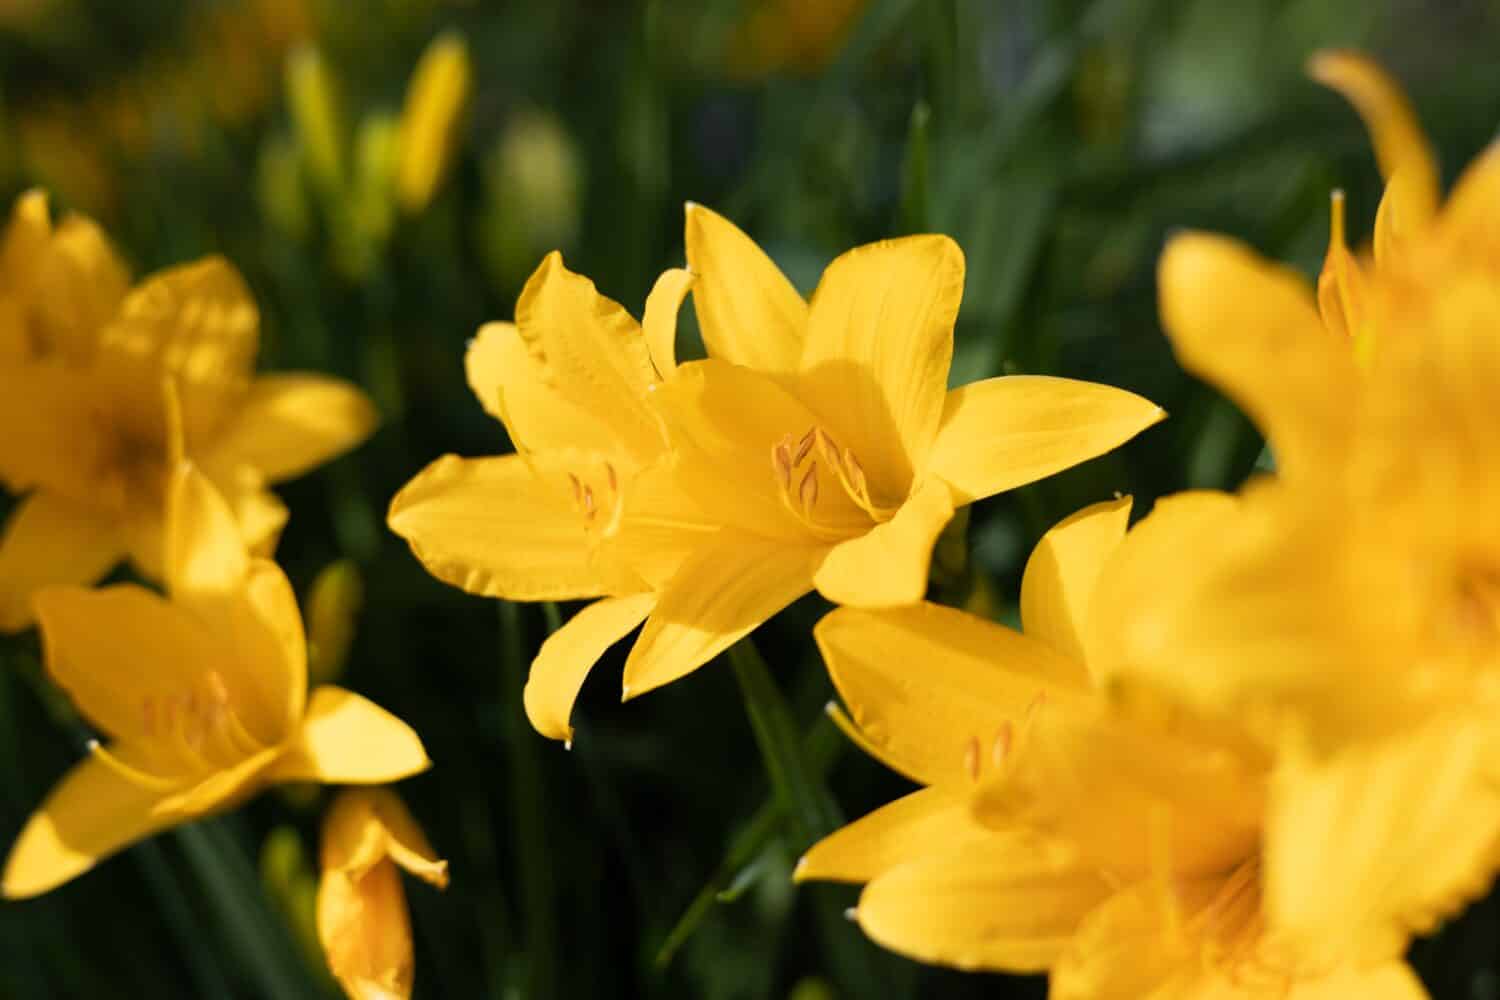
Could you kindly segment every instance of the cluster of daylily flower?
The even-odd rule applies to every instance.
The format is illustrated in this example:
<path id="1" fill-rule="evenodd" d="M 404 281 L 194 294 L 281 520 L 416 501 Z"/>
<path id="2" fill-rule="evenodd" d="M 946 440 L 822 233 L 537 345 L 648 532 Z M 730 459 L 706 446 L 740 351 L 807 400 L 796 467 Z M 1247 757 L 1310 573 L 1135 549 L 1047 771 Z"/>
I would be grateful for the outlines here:
<path id="1" fill-rule="evenodd" d="M 435 576 L 473 593 L 517 601 L 593 600 L 541 646 L 525 690 L 525 711 L 540 734 L 569 741 L 573 701 L 602 653 L 643 624 L 623 669 L 626 699 L 688 675 L 812 589 L 838 605 L 813 631 L 844 708 L 830 711 L 858 746 L 922 787 L 812 846 L 795 876 L 866 884 L 854 915 L 869 936 L 904 955 L 967 969 L 1050 972 L 1053 997 L 1424 997 L 1403 950 L 1486 888 L 1500 862 L 1500 533 L 1488 515 L 1500 496 L 1494 402 L 1500 375 L 1500 153 L 1472 165 L 1443 206 L 1432 153 L 1400 89 L 1358 55 L 1324 53 L 1312 71 L 1350 98 L 1369 124 L 1386 184 L 1370 256 L 1349 251 L 1337 195 L 1328 255 L 1316 288 L 1227 239 L 1190 232 L 1172 239 L 1160 262 L 1161 313 L 1180 360 L 1236 399 L 1267 434 L 1278 469 L 1238 492 L 1170 496 L 1132 528 L 1129 497 L 1088 506 L 1047 531 L 1025 565 L 1019 631 L 925 600 L 933 545 L 959 508 L 1114 449 L 1165 415 L 1156 405 L 1117 388 L 1020 374 L 946 388 L 965 261 L 946 236 L 916 236 L 857 248 L 833 261 L 807 302 L 746 235 L 706 207 L 687 206 L 685 267 L 662 274 L 637 321 L 550 255 L 525 285 L 512 322 L 483 327 L 466 356 L 469 386 L 509 433 L 515 455 L 437 460 L 394 497 L 388 522 Z M 234 803 L 274 780 L 383 785 L 427 766 L 420 742 L 404 724 L 347 690 L 307 687 L 302 621 L 284 575 L 266 557 L 286 515 L 264 484 L 305 471 L 362 439 L 373 417 L 356 389 L 314 376 L 252 376 L 256 311 L 229 265 L 213 260 L 157 275 L 133 289 L 99 231 L 76 217 L 53 229 L 40 195 L 19 202 L 0 258 L 0 425 L 27 427 L 0 443 L 0 479 L 24 496 L 0 544 L 0 625 L 40 624 L 48 674 L 108 739 L 63 781 L 24 830 L 4 870 L 7 896 L 43 893 L 136 839 Z M 337 801 L 326 824 L 318 925 L 333 968 L 348 989 L 410 990 L 412 953 L 395 865 L 441 884 L 447 873 L 392 792 L 368 789 Z M 691 294 L 708 358 L 676 360 L 677 311 Z M 125 556 L 167 596 L 131 584 L 85 589 Z"/>

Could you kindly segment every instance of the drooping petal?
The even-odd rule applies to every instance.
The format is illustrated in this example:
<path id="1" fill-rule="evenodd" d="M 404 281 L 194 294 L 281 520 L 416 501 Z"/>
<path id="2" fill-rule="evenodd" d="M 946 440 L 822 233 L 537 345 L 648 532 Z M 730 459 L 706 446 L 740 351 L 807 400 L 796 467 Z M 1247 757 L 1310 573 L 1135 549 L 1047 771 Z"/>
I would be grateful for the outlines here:
<path id="1" fill-rule="evenodd" d="M 679 268 L 666 270 L 657 280 L 646 301 L 642 324 L 642 328 L 653 365 L 659 377 L 664 378 L 670 375 L 676 366 L 675 345 L 678 315 L 683 301 L 696 280 L 691 271 Z"/>
<path id="2" fill-rule="evenodd" d="M 827 269 L 811 301 L 807 337 L 800 363 L 804 398 L 821 415 L 841 443 L 851 448 L 863 465 L 878 503 L 898 501 L 910 491 L 915 473 L 925 468 L 942 417 L 953 348 L 953 329 L 963 292 L 964 258 L 957 244 L 945 236 L 914 236 L 856 248 L 839 257 Z"/>
<path id="3" fill-rule="evenodd" d="M 584 608 L 544 642 L 532 664 L 524 692 L 524 704 L 528 719 L 538 733 L 553 739 L 572 742 L 573 730 L 569 721 L 574 703 L 589 671 L 603 653 L 641 623 L 656 605 L 656 593 L 646 592 L 622 597 L 605 598 Z"/>
<path id="4" fill-rule="evenodd" d="M 958 610 L 928 603 L 879 611 L 840 608 L 821 619 L 813 633 L 831 677 L 863 734 L 902 772 L 922 784 L 967 783 L 990 767 L 996 744 L 1003 746 L 1005 725 L 1022 716 L 1040 696 L 1062 712 L 1086 699 L 1089 680 L 1081 664 L 1068 660 L 1043 643 Z"/>
<path id="5" fill-rule="evenodd" d="M 793 873 L 796 881 L 825 880 L 864 883 L 897 866 L 931 853 L 934 844 L 942 844 L 945 849 L 959 851 L 969 839 L 992 837 L 994 832 L 974 822 L 968 804 L 970 789 L 962 784 L 929 787 L 909 794 L 845 826 L 819 841 L 800 859 Z"/>
<path id="6" fill-rule="evenodd" d="M 947 393 L 940 426 L 926 470 L 953 485 L 956 503 L 963 504 L 1033 482 L 1114 449 L 1167 416 L 1161 408 L 1130 392 L 1103 385 L 1051 376 L 997 376 Z"/>
<path id="7" fill-rule="evenodd" d="M 870 882 L 860 897 L 856 913 L 859 924 L 873 940 L 917 960 L 972 970 L 1039 972 L 1051 965 L 1066 947 L 1081 919 L 1107 895 L 1108 886 L 1093 870 L 1074 866 L 1058 849 L 1030 835 L 999 835 L 966 844 L 958 851 L 933 850 L 928 856 L 893 868 Z"/>
<path id="8" fill-rule="evenodd" d="M 700 509 L 711 514 L 716 521 L 748 533 L 792 541 L 837 540 L 865 532 L 872 518 L 850 500 L 815 447 L 794 468 L 791 457 L 798 443 L 820 426 L 820 419 L 776 380 L 743 367 L 712 359 L 684 364 L 652 394 L 652 402 L 663 415 L 677 457 L 676 478 Z M 796 513 L 804 479 L 811 483 L 807 505 L 813 529 Z M 787 455 L 779 467 L 777 453 L 784 444 Z"/>
<path id="9" fill-rule="evenodd" d="M 624 690 L 627 698 L 643 694 L 694 671 L 811 589 L 814 570 L 824 550 L 802 546 L 782 544 L 725 530 L 686 561 L 662 593 L 624 667 Z"/>
<path id="10" fill-rule="evenodd" d="M 7 899 L 21 899 L 40 895 L 91 869 L 97 863 L 133 843 L 181 821 L 181 817 L 164 814 L 155 810 L 163 794 L 129 782 L 96 758 L 89 757 L 73 768 L 56 786 L 26 824 L 9 853 L 0 887 Z"/>
<path id="11" fill-rule="evenodd" d="M 1267 914 L 1273 925 L 1293 935 L 1309 954 L 1364 960 L 1402 953 L 1409 936 L 1425 934 L 1488 889 L 1500 862 L 1500 795 L 1488 770 L 1498 748 L 1491 724 L 1477 718 L 1436 720 L 1424 727 L 1318 761 L 1290 754 L 1275 776 L 1266 832 L 1264 879 Z M 1317 879 L 1319 892 L 1308 892 L 1309 879 Z"/>
<path id="12" fill-rule="evenodd" d="M 259 471 L 268 483 L 295 478 L 356 446 L 372 433 L 378 418 L 371 401 L 358 388 L 342 380 L 307 374 L 264 375 L 254 380 L 247 395 L 212 446 L 210 462 L 243 463 Z"/>
<path id="13" fill-rule="evenodd" d="M 612 413 L 584 406 L 585 394 L 569 392 L 569 383 L 547 369 L 544 359 L 533 354 L 514 323 L 492 322 L 482 327 L 471 342 L 464 358 L 468 383 L 486 412 L 504 424 L 515 448 L 521 452 L 592 450 L 608 453 L 618 446 L 611 425 Z"/>
<path id="14" fill-rule="evenodd" d="M 386 849 L 393 861 L 405 871 L 439 888 L 445 888 L 448 882 L 448 864 L 433 849 L 425 834 L 399 797 L 388 788 L 352 789 L 351 795 L 362 791 L 372 795 L 374 814 L 386 834 Z"/>
<path id="15" fill-rule="evenodd" d="M 525 285 L 516 307 L 516 327 L 533 359 L 545 369 L 547 380 L 585 409 L 605 416 L 614 439 L 640 462 L 648 462 L 661 451 L 661 432 L 645 403 L 646 391 L 657 381 L 647 345 L 638 325 L 620 305 L 600 295 L 591 280 L 567 270 L 558 252 L 550 253 Z"/>
<path id="16" fill-rule="evenodd" d="M 398 795 L 386 787 L 355 787 L 341 791 L 328 810 L 324 820 L 319 866 L 327 873 L 334 871 L 357 878 L 385 859 L 393 860 L 403 869 L 441 888 L 446 887 L 448 865 L 433 850 L 424 833 Z"/>
<path id="17" fill-rule="evenodd" d="M 1344 438 L 1350 399 L 1356 390 L 1353 358 L 1347 344 L 1329 336 L 1322 328 L 1316 306 L 1301 276 L 1265 261 L 1239 243 L 1222 237 L 1191 233 L 1171 239 L 1157 268 L 1162 321 L 1183 366 L 1218 386 L 1245 410 L 1272 442 L 1280 472 L 1290 477 L 1333 460 L 1330 455 Z"/>
<path id="18" fill-rule="evenodd" d="M 808 322 L 808 307 L 794 287 L 757 245 L 727 219 L 691 201 L 686 207 L 685 243 L 688 268 L 697 278 L 692 298 L 708 356 L 770 374 L 787 374 L 797 370 Z"/>
<path id="19" fill-rule="evenodd" d="M 954 513 L 953 499 L 949 486 L 940 479 L 926 479 L 890 520 L 875 526 L 865 534 L 836 545 L 818 568 L 813 581 L 819 592 L 836 604 L 870 608 L 906 605 L 919 602 L 926 593 L 933 545 Z"/>
<path id="20" fill-rule="evenodd" d="M 1440 195 L 1440 180 L 1435 153 L 1420 124 L 1410 102 L 1396 81 L 1372 60 L 1354 51 L 1325 50 L 1314 54 L 1307 66 L 1313 78 L 1343 95 L 1357 110 L 1370 133 L 1382 176 L 1389 182 L 1398 174 L 1404 174 L 1407 179 L 1402 188 L 1398 210 L 1404 221 L 1413 227 L 1424 226 L 1436 213 Z"/>
<path id="21" fill-rule="evenodd" d="M 19 631 L 33 622 L 32 596 L 43 587 L 59 584 L 93 584 L 124 556 L 118 521 L 59 496 L 39 490 L 22 499 L 6 521 L 0 539 L 0 632 Z"/>
<path id="22" fill-rule="evenodd" d="M 605 592 L 599 572 L 591 563 L 589 544 L 581 515 L 571 507 L 563 486 L 539 478 L 540 462 L 513 455 L 496 458 L 468 459 L 448 455 L 430 464 L 392 499 L 388 521 L 391 530 L 409 542 L 415 555 L 435 577 L 472 593 L 515 600 L 563 600 L 593 597 Z"/>
<path id="23" fill-rule="evenodd" d="M 361 696 L 330 684 L 313 690 L 301 728 L 281 756 L 267 771 L 267 781 L 311 781 L 340 784 L 381 784 L 396 781 L 427 769 L 431 764 L 418 736 L 405 722 Z"/>
<path id="24" fill-rule="evenodd" d="M 1089 506 L 1058 523 L 1045 534 L 1029 557 L 1023 575 L 1020 600 L 1021 621 L 1026 634 L 1043 641 L 1073 661 L 1087 664 L 1084 636 L 1093 591 L 1105 562 L 1125 536 L 1132 500 L 1126 497 Z"/>

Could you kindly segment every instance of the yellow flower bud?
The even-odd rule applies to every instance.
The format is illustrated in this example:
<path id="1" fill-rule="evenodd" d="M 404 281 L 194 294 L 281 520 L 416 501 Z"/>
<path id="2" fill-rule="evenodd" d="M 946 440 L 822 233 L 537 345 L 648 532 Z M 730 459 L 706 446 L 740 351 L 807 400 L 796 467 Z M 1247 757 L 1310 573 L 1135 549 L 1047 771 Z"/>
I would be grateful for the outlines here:
<path id="1" fill-rule="evenodd" d="M 306 167 L 318 184 L 328 191 L 338 191 L 344 176 L 344 132 L 336 83 L 319 50 L 314 45 L 305 45 L 292 53 L 287 60 L 285 78 L 287 99 Z"/>
<path id="2" fill-rule="evenodd" d="M 360 788 L 344 791 L 332 805 L 324 823 L 321 856 L 322 873 L 317 899 L 317 928 L 330 969 L 348 995 L 355 1000 L 409 998 L 414 980 L 414 959 L 410 923 L 398 866 L 442 889 L 447 883 L 447 862 L 437 858 L 419 827 L 395 793 L 383 788 Z"/>
<path id="3" fill-rule="evenodd" d="M 309 659 L 309 681 L 313 684 L 330 683 L 341 674 L 355 634 L 357 620 L 363 601 L 363 584 L 358 568 L 350 559 L 335 561 L 323 569 L 314 581 L 307 602 L 307 616 Z"/>
<path id="4" fill-rule="evenodd" d="M 421 57 L 409 83 L 401 120 L 398 190 L 402 207 L 409 212 L 418 212 L 428 204 L 449 167 L 472 84 L 472 71 L 466 43 L 457 32 L 446 32 L 431 43 Z"/>

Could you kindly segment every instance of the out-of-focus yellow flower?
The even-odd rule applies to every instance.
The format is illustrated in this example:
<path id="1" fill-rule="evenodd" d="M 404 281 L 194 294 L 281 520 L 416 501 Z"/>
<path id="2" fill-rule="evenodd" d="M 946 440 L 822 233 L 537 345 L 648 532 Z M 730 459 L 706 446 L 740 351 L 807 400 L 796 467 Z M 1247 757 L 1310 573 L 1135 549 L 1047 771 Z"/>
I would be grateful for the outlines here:
<path id="1" fill-rule="evenodd" d="M 288 55 L 285 71 L 285 89 L 288 106 L 309 173 L 324 192 L 341 192 L 346 176 L 345 150 L 347 135 L 336 80 L 318 48 L 311 44 L 305 44 Z"/>
<path id="2" fill-rule="evenodd" d="M 872 939 L 914 958 L 972 969 L 1050 973 L 1053 1000 L 1107 997 L 1334 997 L 1421 998 L 1426 994 L 1396 951 L 1357 960 L 1309 961 L 1278 939 L 1262 914 L 1261 829 L 1269 759 L 1231 724 L 1211 727 L 1163 711 L 1149 720 L 1111 712 L 1093 665 L 1114 641 L 1105 576 L 1156 580 L 1168 550 L 1180 565 L 1233 514 L 1235 500 L 1222 494 L 1187 494 L 1166 500 L 1131 535 L 1150 534 L 1146 545 L 1123 544 L 1130 501 L 1095 504 L 1048 531 L 1027 563 L 1020 598 L 1025 634 L 931 603 L 881 611 L 839 608 L 817 625 L 815 637 L 852 718 L 834 716 L 867 751 L 924 787 L 836 832 L 813 847 L 797 866 L 796 877 L 866 883 L 854 916 Z M 921 664 L 921 684 L 912 684 L 912 664 Z"/>
<path id="3" fill-rule="evenodd" d="M 1168 587 L 1156 575 L 1119 598 L 1119 658 L 1101 666 L 1123 684 L 1149 686 L 1208 716 L 1245 722 L 1280 759 L 1267 825 L 1266 905 L 1272 921 L 1313 948 L 1384 952 L 1431 927 L 1487 888 L 1500 861 L 1500 800 L 1493 777 L 1500 765 L 1494 722 L 1500 703 L 1500 535 L 1493 513 L 1500 501 L 1500 440 L 1493 417 L 1500 375 L 1500 157 L 1493 149 L 1467 170 L 1444 205 L 1438 208 L 1429 152 L 1398 90 L 1371 66 L 1343 54 L 1314 63 L 1319 75 L 1348 90 L 1370 122 L 1388 183 L 1370 266 L 1334 249 L 1322 285 L 1322 311 L 1310 285 L 1226 239 L 1194 234 L 1174 239 L 1160 265 L 1164 322 L 1184 363 L 1234 396 L 1268 434 L 1278 459 L 1278 475 L 1247 489 L 1241 512 Z"/>
<path id="4" fill-rule="evenodd" d="M 401 119 L 400 148 L 397 188 L 402 206 L 408 212 L 417 213 L 428 204 L 451 164 L 472 85 L 472 69 L 465 40 L 457 32 L 446 32 L 432 41 L 420 59 L 409 83 Z"/>
<path id="5" fill-rule="evenodd" d="M 803 74 L 813 74 L 823 69 L 838 52 L 854 23 L 867 5 L 867 0 L 824 0 L 815 4 L 795 0 L 750 0 L 746 13 L 730 38 L 729 63 L 732 72 L 744 76 L 756 77 L 785 70 Z"/>
<path id="6" fill-rule="evenodd" d="M 520 279 L 538 256 L 550 248 L 569 248 L 575 244 L 580 226 L 585 165 L 575 139 L 555 115 L 542 110 L 524 110 L 512 115 L 493 147 L 484 157 L 483 178 L 487 205 L 482 220 L 484 244 L 488 262 L 497 280 L 507 286 Z"/>
<path id="7" fill-rule="evenodd" d="M 231 807 L 274 782 L 387 783 L 424 770 L 429 763 L 419 738 L 405 723 L 352 692 L 326 685 L 308 695 L 303 625 L 291 587 L 277 565 L 247 551 L 230 508 L 202 473 L 183 461 L 170 478 L 166 571 L 170 601 L 129 583 L 96 590 L 50 587 L 36 598 L 48 674 L 110 741 L 108 747 L 93 742 L 88 757 L 61 780 L 23 829 L 7 860 L 0 888 L 7 898 L 33 897 L 72 879 L 126 846 L 171 826 Z"/>
<path id="8" fill-rule="evenodd" d="M 524 697 L 528 717 L 539 732 L 556 739 L 571 739 L 569 713 L 590 667 L 609 646 L 642 622 L 656 604 L 656 587 L 673 572 L 685 549 L 677 531 L 627 521 L 627 511 L 673 499 L 663 461 L 667 454 L 664 432 L 646 400 L 669 361 L 677 311 L 692 279 L 684 270 L 667 271 L 647 300 L 643 327 L 584 278 L 567 270 L 556 252 L 544 261 L 521 292 L 514 323 L 491 323 L 479 331 L 467 354 L 468 382 L 487 412 L 504 423 L 518 455 L 475 459 L 441 457 L 406 485 L 391 502 L 389 524 L 436 577 L 472 593 L 514 600 L 569 600 L 599 597 L 545 643 L 532 666 Z"/>
<path id="9" fill-rule="evenodd" d="M 322 873 L 317 898 L 317 927 L 329 967 L 351 1000 L 402 1000 L 411 996 L 415 972 L 411 929 L 399 868 L 443 889 L 448 883 L 447 862 L 438 858 L 401 800 L 387 788 L 346 790 L 332 803 L 324 823 L 321 856 Z"/>
<path id="10" fill-rule="evenodd" d="M 0 483 L 25 496 L 6 524 L 0 544 L 0 630 L 19 630 L 31 621 L 30 595 L 46 583 L 92 583 L 127 556 L 148 578 L 161 576 L 163 502 L 172 438 L 164 381 L 173 381 L 181 400 L 181 445 L 230 501 L 247 543 L 262 553 L 273 549 L 287 512 L 266 484 L 299 475 L 359 443 L 376 423 L 372 406 L 358 389 L 337 379 L 301 374 L 253 376 L 259 317 L 248 289 L 231 265 L 217 257 L 162 271 L 131 289 L 129 273 L 98 226 L 76 214 L 53 228 L 44 194 L 32 192 L 21 197 L 0 243 L 0 426 L 17 429 L 0 438 Z"/>
<path id="11" fill-rule="evenodd" d="M 947 383 L 964 277 L 963 253 L 950 238 L 927 234 L 849 250 L 830 265 L 808 303 L 752 241 L 727 220 L 700 206 L 687 206 L 686 249 L 696 312 L 710 358 L 677 366 L 667 361 L 665 381 L 651 397 L 672 442 L 674 488 L 697 526 L 691 555 L 668 582 L 624 669 L 628 696 L 643 693 L 689 673 L 814 587 L 833 602 L 868 607 L 911 604 L 927 592 L 932 546 L 957 507 L 1045 477 L 1114 448 L 1164 417 L 1161 408 L 1129 392 L 1092 383 L 1042 376 L 1002 376 L 948 391 Z M 670 342 L 653 355 L 673 358 Z"/>
<path id="12" fill-rule="evenodd" d="M 352 560 L 342 559 L 324 568 L 315 579 L 308 595 L 307 612 L 310 677 L 314 683 L 333 681 L 340 675 L 355 635 L 356 622 L 363 603 L 364 587 L 358 567 Z"/>

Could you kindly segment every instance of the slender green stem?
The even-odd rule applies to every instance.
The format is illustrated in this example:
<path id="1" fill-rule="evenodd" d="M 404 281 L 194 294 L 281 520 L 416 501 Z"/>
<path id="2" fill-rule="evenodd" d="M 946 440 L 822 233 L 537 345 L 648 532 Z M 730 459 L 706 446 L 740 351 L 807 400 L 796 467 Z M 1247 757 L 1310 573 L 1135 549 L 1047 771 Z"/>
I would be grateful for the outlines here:
<path id="1" fill-rule="evenodd" d="M 227 997 L 232 995 L 229 985 L 222 972 L 202 946 L 202 932 L 188 904 L 178 877 L 166 860 L 161 846 L 153 839 L 136 845 L 130 853 L 142 872 L 170 928 L 198 995 L 204 997 Z"/>

